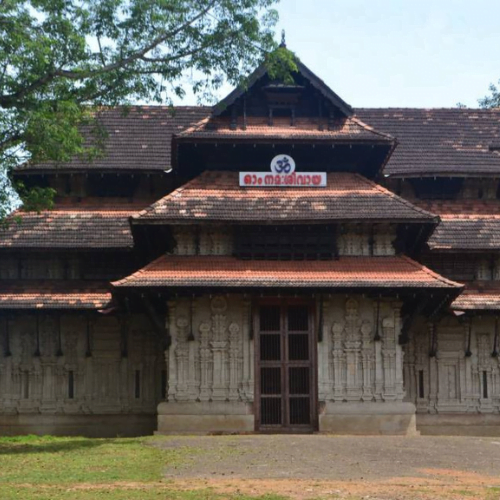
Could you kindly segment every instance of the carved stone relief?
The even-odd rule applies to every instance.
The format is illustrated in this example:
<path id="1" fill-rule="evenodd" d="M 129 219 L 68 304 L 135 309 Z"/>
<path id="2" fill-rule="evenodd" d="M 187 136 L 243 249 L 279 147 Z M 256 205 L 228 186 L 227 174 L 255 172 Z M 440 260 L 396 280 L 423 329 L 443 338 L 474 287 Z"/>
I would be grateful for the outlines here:
<path id="1" fill-rule="evenodd" d="M 169 391 L 168 401 L 249 401 L 253 396 L 253 375 L 248 368 L 253 364 L 253 349 L 249 349 L 253 342 L 248 337 L 249 326 L 248 304 L 237 295 L 228 299 L 220 294 L 212 298 L 205 296 L 195 299 L 195 306 L 192 310 L 193 322 L 198 325 L 196 339 L 189 341 L 186 333 L 190 327 L 189 320 L 172 323 L 172 318 L 190 309 L 185 299 L 178 299 L 170 308 L 171 325 L 173 330 L 169 372 L 169 388 L 175 383 L 175 388 Z M 181 378 L 188 376 L 189 384 L 185 385 Z"/>
<path id="2" fill-rule="evenodd" d="M 99 350 L 87 357 L 86 334 L 87 317 L 83 315 L 41 316 L 37 320 L 32 316 L 16 316 L 11 319 L 9 326 L 12 356 L 1 361 L 0 394 L 0 413 L 43 413 L 47 414 L 64 413 L 117 413 L 128 412 L 132 406 L 135 412 L 153 413 L 160 398 L 156 377 L 158 362 L 162 362 L 158 342 L 150 340 L 151 332 L 142 329 L 147 320 L 139 316 L 129 320 L 136 323 L 135 334 L 142 338 L 143 351 L 134 352 L 130 355 L 138 362 L 133 366 L 128 366 L 128 359 L 122 359 L 118 340 L 120 335 L 119 322 L 115 319 L 95 318 L 94 340 Z M 139 366 L 142 385 L 141 397 L 137 401 L 130 389 L 135 372 Z M 40 352 L 37 356 L 37 344 Z"/>
<path id="3" fill-rule="evenodd" d="M 397 342 L 400 326 L 395 318 L 399 318 L 400 303 L 382 302 L 380 308 L 384 315 L 377 330 L 382 340 L 376 342 L 375 335 L 377 312 L 377 302 L 366 298 L 352 296 L 344 300 L 339 308 L 340 297 L 333 299 L 325 311 L 325 317 L 331 321 L 331 336 L 328 340 L 330 347 L 330 355 L 327 359 L 329 366 L 329 370 L 322 370 L 320 365 L 318 372 L 329 378 L 330 389 L 322 389 L 321 393 L 328 400 L 339 401 L 400 401 L 404 398 L 403 379 L 403 353 Z M 324 381 L 320 380 L 320 387 L 323 387 Z M 320 361 L 322 348 L 320 345 Z"/>
<path id="4" fill-rule="evenodd" d="M 418 411 L 428 413 L 449 413 L 500 412 L 500 387 L 498 381 L 500 370 L 499 358 L 492 357 L 494 332 L 494 318 L 488 316 L 481 318 L 473 318 L 471 325 L 467 317 L 460 323 L 452 317 L 445 318 L 433 328 L 424 329 L 421 322 L 418 328 L 411 332 L 410 343 L 406 348 L 407 353 L 414 352 L 414 364 L 409 357 L 406 361 L 407 374 L 416 382 L 409 385 L 409 400 L 416 402 Z"/>

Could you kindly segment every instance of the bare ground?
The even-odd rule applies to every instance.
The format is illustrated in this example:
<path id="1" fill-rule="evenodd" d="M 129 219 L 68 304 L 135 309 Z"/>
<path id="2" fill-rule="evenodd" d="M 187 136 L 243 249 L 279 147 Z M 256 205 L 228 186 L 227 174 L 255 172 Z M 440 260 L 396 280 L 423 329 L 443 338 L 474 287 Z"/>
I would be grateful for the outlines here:
<path id="1" fill-rule="evenodd" d="M 212 488 L 217 492 L 259 495 L 273 493 L 300 500 L 342 498 L 397 499 L 431 499 L 435 498 L 500 500 L 500 438 L 445 437 L 351 437 L 319 435 L 248 435 L 238 436 L 171 437 L 158 440 L 155 446 L 194 450 L 188 463 L 175 469 L 165 470 L 165 477 L 171 485 L 181 489 Z"/>

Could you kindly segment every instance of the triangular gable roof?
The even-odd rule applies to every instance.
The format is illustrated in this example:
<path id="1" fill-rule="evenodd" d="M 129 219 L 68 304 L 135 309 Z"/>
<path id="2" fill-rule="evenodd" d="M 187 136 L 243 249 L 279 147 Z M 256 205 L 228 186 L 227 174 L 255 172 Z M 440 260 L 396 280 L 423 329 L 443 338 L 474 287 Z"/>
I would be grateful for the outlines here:
<path id="1" fill-rule="evenodd" d="M 304 64 L 297 60 L 296 63 L 300 74 L 306 78 L 311 84 L 317 90 L 346 116 L 351 116 L 354 112 L 352 107 L 342 99 L 321 79 L 316 75 Z M 261 78 L 267 74 L 267 69 L 264 62 L 248 77 L 246 86 L 241 85 L 237 87 L 229 94 L 217 104 L 214 106 L 212 116 L 218 116 L 230 106 Z"/>

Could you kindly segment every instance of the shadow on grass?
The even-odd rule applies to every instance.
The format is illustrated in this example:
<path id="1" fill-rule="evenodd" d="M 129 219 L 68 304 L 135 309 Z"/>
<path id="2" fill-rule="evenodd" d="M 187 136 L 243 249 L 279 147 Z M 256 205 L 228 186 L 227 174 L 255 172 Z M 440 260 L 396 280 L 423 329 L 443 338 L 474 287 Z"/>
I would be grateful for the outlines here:
<path id="1" fill-rule="evenodd" d="M 30 454 L 68 452 L 96 448 L 105 445 L 123 445 L 128 443 L 116 438 L 69 438 L 66 440 L 63 438 L 54 438 L 50 436 L 22 436 L 24 437 L 0 438 L 0 455 Z"/>

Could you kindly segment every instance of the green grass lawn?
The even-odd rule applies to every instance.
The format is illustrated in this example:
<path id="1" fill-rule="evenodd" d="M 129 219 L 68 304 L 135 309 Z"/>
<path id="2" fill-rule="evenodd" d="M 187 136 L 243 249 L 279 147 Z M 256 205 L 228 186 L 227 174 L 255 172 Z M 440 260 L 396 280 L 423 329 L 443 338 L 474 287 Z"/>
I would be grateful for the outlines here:
<path id="1" fill-rule="evenodd" d="M 246 500 L 250 497 L 238 495 L 219 495 L 209 490 L 175 491 L 163 477 L 164 471 L 185 464 L 193 454 L 204 452 L 194 448 L 170 449 L 161 449 L 152 445 L 153 439 L 158 443 L 159 437 L 102 439 L 24 436 L 22 437 L 0 438 L 0 500 L 16 499 L 29 500 L 57 500 L 61 499 L 88 500 L 92 499 L 129 500 L 171 499 L 176 500 Z M 258 497 L 263 500 L 279 500 L 279 496 Z"/>

